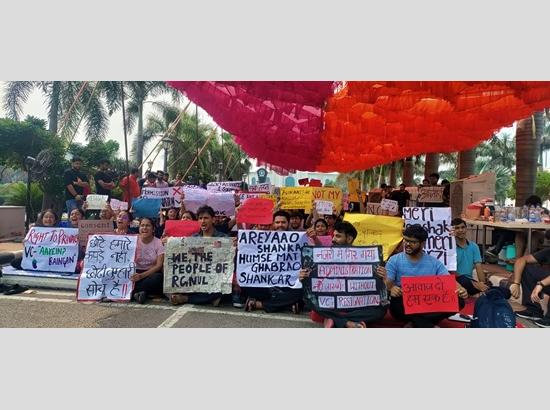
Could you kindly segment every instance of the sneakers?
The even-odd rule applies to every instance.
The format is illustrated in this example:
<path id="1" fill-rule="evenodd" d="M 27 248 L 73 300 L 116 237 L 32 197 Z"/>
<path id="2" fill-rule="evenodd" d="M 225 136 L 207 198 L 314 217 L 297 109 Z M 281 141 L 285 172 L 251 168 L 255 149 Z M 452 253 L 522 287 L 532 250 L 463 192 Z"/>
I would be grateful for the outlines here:
<path id="1" fill-rule="evenodd" d="M 232 303 L 233 307 L 238 308 L 243 308 L 244 306 L 244 304 L 239 293 L 233 293 L 231 297 L 232 297 Z"/>
<path id="2" fill-rule="evenodd" d="M 142 291 L 134 294 L 134 300 L 139 304 L 143 304 L 146 302 L 146 298 L 147 298 L 146 292 Z"/>
<path id="3" fill-rule="evenodd" d="M 534 321 L 534 323 L 538 326 L 542 328 L 550 328 L 550 317 L 544 317 L 544 318 L 537 320 Z"/>
<path id="4" fill-rule="evenodd" d="M 523 310 L 515 312 L 516 316 L 526 319 L 535 321 L 543 319 L 542 314 L 540 313 L 534 312 L 528 309 Z"/>

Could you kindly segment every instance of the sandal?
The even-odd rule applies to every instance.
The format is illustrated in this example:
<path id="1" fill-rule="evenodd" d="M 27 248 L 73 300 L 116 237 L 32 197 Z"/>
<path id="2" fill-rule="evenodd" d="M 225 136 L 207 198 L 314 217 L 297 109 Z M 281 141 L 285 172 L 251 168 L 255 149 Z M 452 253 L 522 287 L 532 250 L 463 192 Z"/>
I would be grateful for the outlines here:
<path id="1" fill-rule="evenodd" d="M 254 311 L 256 308 L 256 299 L 249 297 L 246 301 L 245 303 L 244 310 L 250 312 Z"/>

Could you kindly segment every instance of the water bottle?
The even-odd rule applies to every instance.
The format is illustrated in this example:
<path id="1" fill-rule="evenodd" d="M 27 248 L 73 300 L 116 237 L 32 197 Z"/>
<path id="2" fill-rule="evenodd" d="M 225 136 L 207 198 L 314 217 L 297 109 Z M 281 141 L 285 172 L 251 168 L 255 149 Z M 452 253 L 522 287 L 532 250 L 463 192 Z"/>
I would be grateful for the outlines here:
<path id="1" fill-rule="evenodd" d="M 515 207 L 510 207 L 508 211 L 508 215 L 507 220 L 510 222 L 514 222 L 516 218 L 515 217 L 516 210 Z"/>
<path id="2" fill-rule="evenodd" d="M 540 206 L 538 204 L 535 211 L 536 221 L 538 223 L 542 222 L 542 210 Z"/>
<path id="3" fill-rule="evenodd" d="M 527 206 L 525 204 L 522 209 L 522 214 L 521 218 L 524 219 L 528 220 L 529 216 L 529 210 Z"/>
<path id="4" fill-rule="evenodd" d="M 535 214 L 535 207 L 534 209 L 532 205 L 529 208 L 529 222 L 535 223 L 536 221 L 537 223 L 537 216 Z"/>

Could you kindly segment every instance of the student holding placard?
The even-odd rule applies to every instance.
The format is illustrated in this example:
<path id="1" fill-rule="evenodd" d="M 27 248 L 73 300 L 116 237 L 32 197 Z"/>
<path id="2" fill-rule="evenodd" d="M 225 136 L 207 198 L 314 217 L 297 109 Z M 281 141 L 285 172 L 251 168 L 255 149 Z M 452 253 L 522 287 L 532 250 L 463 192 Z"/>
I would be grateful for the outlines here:
<path id="1" fill-rule="evenodd" d="M 401 278 L 405 276 L 414 276 L 412 277 L 439 275 L 449 275 L 449 272 L 442 262 L 424 252 L 423 248 L 428 238 L 428 232 L 419 224 L 408 225 L 403 234 L 404 251 L 389 258 L 383 273 L 387 278 L 386 283 L 391 296 L 390 301 L 390 313 L 396 320 L 407 322 L 404 327 L 436 327 L 438 323 L 451 315 L 451 313 L 421 313 L 406 315 L 403 299 L 403 295 L 401 287 Z M 464 301 L 468 296 L 467 290 L 458 283 L 456 283 L 456 291 L 459 297 L 459 309 L 464 308 Z"/>
<path id="2" fill-rule="evenodd" d="M 79 221 L 85 219 L 85 214 L 83 210 L 79 208 L 74 208 L 69 215 L 69 220 L 60 224 L 61 227 L 78 228 L 78 225 Z"/>
<path id="3" fill-rule="evenodd" d="M 198 304 L 207 304 L 211 303 L 214 306 L 219 306 L 222 297 L 222 293 L 200 293 L 175 293 L 169 295 L 170 302 L 174 305 L 179 305 L 187 303 Z M 228 235 L 215 229 L 214 224 L 215 211 L 209 206 L 203 206 L 198 209 L 197 213 L 198 219 L 201 225 L 201 229 L 199 233 L 193 235 L 193 237 L 227 237 Z"/>
<path id="4" fill-rule="evenodd" d="M 145 217 L 140 219 L 139 232 L 136 254 L 136 273 L 131 276 L 131 280 L 135 283 L 132 297 L 137 303 L 142 304 L 146 302 L 148 296 L 152 294 L 159 295 L 163 295 L 163 277 L 164 247 L 159 239 L 154 236 L 155 226 L 153 219 Z"/>
<path id="5" fill-rule="evenodd" d="M 387 306 L 381 304 L 377 306 L 368 306 L 361 308 L 339 312 L 324 311 L 321 313 L 312 309 L 310 316 L 313 321 L 323 321 L 324 327 L 329 328 L 335 327 L 340 328 L 366 328 L 369 323 L 375 322 L 381 320 L 385 315 L 387 311 Z M 352 246 L 358 234 L 356 228 L 350 223 L 346 221 L 336 223 L 332 243 L 333 247 L 348 247 Z M 378 277 L 379 286 L 385 286 L 381 280 L 385 275 L 385 270 L 379 265 L 373 273 Z M 302 281 L 310 277 L 311 269 L 307 267 L 300 270 L 300 280 Z M 306 298 L 310 292 L 306 291 Z"/>

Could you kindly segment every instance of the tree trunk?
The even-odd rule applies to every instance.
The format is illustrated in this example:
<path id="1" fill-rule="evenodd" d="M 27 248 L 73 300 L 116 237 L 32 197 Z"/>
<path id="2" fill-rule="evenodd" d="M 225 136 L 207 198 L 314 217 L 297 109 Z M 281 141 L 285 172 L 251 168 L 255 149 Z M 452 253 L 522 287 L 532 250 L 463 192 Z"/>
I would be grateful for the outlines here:
<path id="1" fill-rule="evenodd" d="M 390 174 L 389 185 L 393 187 L 395 187 L 397 182 L 396 167 L 396 163 L 395 161 L 391 163 L 390 168 Z"/>
<path id="2" fill-rule="evenodd" d="M 457 172 L 458 179 L 466 178 L 474 174 L 475 170 L 475 162 L 476 148 L 466 151 L 462 151 L 458 153 L 458 174 Z"/>
<path id="3" fill-rule="evenodd" d="M 143 133 L 143 100 L 138 105 L 138 126 L 137 131 L 136 158 L 136 162 L 139 167 L 139 175 L 142 175 L 143 150 L 144 146 Z"/>
<path id="4" fill-rule="evenodd" d="M 543 117 L 541 112 L 537 112 L 532 116 L 517 122 L 516 131 L 516 206 L 522 206 L 527 198 L 535 193 L 535 186 L 537 171 L 537 163 L 541 136 L 543 128 Z"/>
<path id="5" fill-rule="evenodd" d="M 50 108 L 48 116 L 48 129 L 51 133 L 56 134 L 58 130 L 59 110 L 60 101 L 61 81 L 54 81 L 52 87 L 52 92 L 50 98 Z"/>
<path id="6" fill-rule="evenodd" d="M 439 153 L 428 153 L 430 154 L 426 154 L 425 165 L 424 178 L 428 178 L 429 175 L 433 173 L 437 173 L 439 168 Z"/>
<path id="7" fill-rule="evenodd" d="M 403 172 L 403 183 L 407 186 L 413 186 L 414 184 L 414 161 L 413 157 L 408 157 L 404 159 Z"/>

